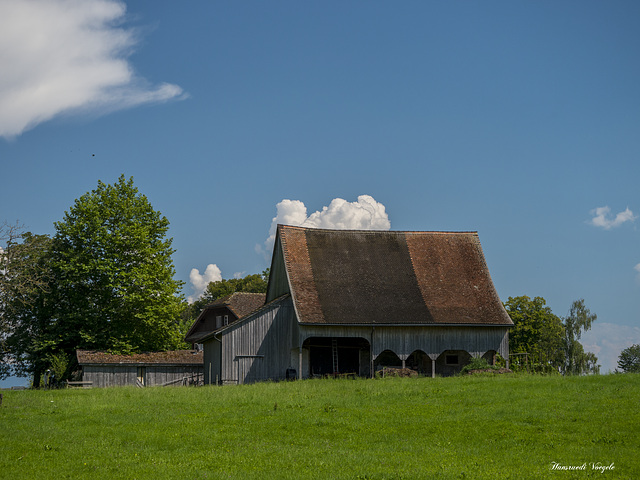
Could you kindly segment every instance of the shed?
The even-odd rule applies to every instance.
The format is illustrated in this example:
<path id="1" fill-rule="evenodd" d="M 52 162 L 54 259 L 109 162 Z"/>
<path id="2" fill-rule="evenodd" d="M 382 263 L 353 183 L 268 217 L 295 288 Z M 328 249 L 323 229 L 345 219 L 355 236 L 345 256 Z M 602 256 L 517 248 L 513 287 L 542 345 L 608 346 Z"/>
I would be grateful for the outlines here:
<path id="1" fill-rule="evenodd" d="M 328 230 L 278 225 L 265 304 L 262 308 L 203 337 L 205 370 L 205 383 L 241 383 L 262 380 L 349 374 L 369 377 L 383 367 L 411 368 L 427 375 L 450 375 L 457 372 L 474 357 L 483 357 L 493 364 L 497 353 L 508 360 L 508 331 L 513 324 L 499 298 L 490 276 L 477 232 L 419 232 Z"/>
<path id="2" fill-rule="evenodd" d="M 194 350 L 184 350 L 161 352 L 152 352 L 128 355 L 117 355 L 99 351 L 77 350 L 76 354 L 78 362 L 82 370 L 82 383 L 91 382 L 92 387 L 131 386 L 145 387 L 150 386 L 189 385 L 197 385 L 203 383 L 203 352 Z"/>

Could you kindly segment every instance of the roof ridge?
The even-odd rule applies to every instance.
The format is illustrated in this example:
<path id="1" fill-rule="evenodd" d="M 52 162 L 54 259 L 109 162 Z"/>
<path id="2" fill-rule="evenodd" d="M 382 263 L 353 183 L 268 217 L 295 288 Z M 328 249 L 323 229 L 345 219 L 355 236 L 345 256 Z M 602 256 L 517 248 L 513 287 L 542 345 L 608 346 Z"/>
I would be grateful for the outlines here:
<path id="1" fill-rule="evenodd" d="M 400 234 L 454 234 L 478 234 L 478 230 L 462 230 L 458 231 L 450 230 L 427 230 L 423 231 L 419 230 L 392 230 L 370 229 L 344 229 L 332 228 L 334 229 L 312 227 L 298 226 L 282 224 L 278 224 L 278 227 L 286 229 L 306 231 L 310 230 L 322 232 L 360 233 L 377 234 L 385 233 Z"/>

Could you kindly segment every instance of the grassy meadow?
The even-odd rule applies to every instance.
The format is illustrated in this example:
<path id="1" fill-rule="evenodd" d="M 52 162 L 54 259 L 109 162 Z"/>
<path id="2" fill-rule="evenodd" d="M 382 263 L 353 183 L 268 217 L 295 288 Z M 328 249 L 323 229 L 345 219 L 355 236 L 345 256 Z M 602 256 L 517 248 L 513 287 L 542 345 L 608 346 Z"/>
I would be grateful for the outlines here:
<path id="1" fill-rule="evenodd" d="M 73 390 L 5 391 L 0 413 L 0 479 L 221 479 L 405 479 L 640 478 L 640 374 L 578 377 L 512 375 L 439 378 L 392 378 L 373 380 L 314 380 L 221 387 L 123 388 Z M 561 470 L 557 467 L 584 466 L 583 470 Z"/>

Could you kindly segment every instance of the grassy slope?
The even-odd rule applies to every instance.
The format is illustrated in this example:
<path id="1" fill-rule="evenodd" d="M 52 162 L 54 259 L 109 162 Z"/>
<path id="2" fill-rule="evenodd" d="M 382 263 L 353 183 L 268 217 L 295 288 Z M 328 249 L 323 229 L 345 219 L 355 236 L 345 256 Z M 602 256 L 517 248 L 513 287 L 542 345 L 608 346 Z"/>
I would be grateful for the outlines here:
<path id="1" fill-rule="evenodd" d="M 570 378 L 525 376 L 464 378 L 309 381 L 226 387 L 136 389 L 125 388 L 51 391 L 5 391 L 0 414 L 0 478 L 155 478 L 198 479 L 331 478 L 376 479 L 409 478 L 640 478 L 640 375 L 612 375 Z M 588 463 L 586 472 L 553 471 L 549 468 L 554 461 L 567 466 Z M 590 462 L 615 463 L 615 470 L 603 473 L 591 469 Z"/>

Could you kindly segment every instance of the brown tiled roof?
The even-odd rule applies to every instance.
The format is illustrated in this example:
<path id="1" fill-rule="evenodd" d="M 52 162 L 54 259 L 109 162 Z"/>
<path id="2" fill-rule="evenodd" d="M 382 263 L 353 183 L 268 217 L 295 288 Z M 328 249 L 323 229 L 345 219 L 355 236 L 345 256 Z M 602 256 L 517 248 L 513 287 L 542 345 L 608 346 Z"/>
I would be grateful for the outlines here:
<path id="1" fill-rule="evenodd" d="M 327 230 L 285 226 L 280 225 L 278 231 L 293 300 L 301 323 L 353 324 L 407 324 L 512 325 L 492 282 L 476 232 L 414 232 Z"/>
<path id="2" fill-rule="evenodd" d="M 79 365 L 100 364 L 135 364 L 172 365 L 199 365 L 203 364 L 203 352 L 192 350 L 182 350 L 163 352 L 150 352 L 128 355 L 116 355 L 100 351 L 76 350 L 77 357 Z"/>
<path id="3" fill-rule="evenodd" d="M 212 308 L 218 306 L 227 306 L 239 319 L 264 305 L 266 294 L 259 293 L 236 292 L 229 295 L 218 299 L 207 306 L 207 308 Z"/>

